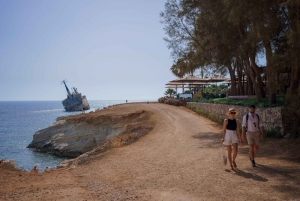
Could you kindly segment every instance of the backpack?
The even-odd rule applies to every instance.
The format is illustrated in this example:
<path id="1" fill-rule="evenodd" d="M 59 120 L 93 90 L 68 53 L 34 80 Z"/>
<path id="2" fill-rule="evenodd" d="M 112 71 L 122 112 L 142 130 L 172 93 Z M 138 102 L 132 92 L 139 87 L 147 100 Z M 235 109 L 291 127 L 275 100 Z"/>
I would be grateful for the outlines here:
<path id="1" fill-rule="evenodd" d="M 248 122 L 249 114 L 247 114 L 246 117 L 246 131 L 247 133 L 248 126 Z M 258 127 L 259 129 L 260 118 L 258 114 L 256 114 L 256 115 L 258 119 Z"/>

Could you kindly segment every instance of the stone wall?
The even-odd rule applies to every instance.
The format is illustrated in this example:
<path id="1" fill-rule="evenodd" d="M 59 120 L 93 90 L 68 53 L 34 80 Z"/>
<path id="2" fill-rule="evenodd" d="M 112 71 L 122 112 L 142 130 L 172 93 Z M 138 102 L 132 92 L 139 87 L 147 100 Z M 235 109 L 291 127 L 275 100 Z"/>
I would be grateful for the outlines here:
<path id="1" fill-rule="evenodd" d="M 287 109 L 280 107 L 274 107 L 272 108 L 256 108 L 256 112 L 262 119 L 264 126 L 265 130 L 272 130 L 276 128 L 277 127 L 281 128 L 281 131 L 283 135 L 287 134 L 290 130 L 291 126 L 290 124 L 292 123 L 291 118 L 289 118 Z M 188 105 L 196 106 L 198 108 L 212 114 L 221 120 L 227 118 L 227 116 L 225 115 L 229 108 L 234 108 L 240 113 L 235 117 L 239 120 L 242 121 L 244 115 L 246 115 L 249 111 L 248 112 L 248 107 L 244 106 L 230 105 L 221 104 L 201 103 L 193 102 L 189 102 Z"/>

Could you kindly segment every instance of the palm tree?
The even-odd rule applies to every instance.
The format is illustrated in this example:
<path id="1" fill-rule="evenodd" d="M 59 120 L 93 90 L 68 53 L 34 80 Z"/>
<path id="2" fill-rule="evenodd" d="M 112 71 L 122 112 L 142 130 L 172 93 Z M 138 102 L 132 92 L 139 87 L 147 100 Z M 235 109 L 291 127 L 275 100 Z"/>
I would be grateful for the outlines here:
<path id="1" fill-rule="evenodd" d="M 169 97 L 171 97 L 175 95 L 176 95 L 176 91 L 173 89 L 167 89 L 164 94 L 165 95 L 169 95 Z"/>

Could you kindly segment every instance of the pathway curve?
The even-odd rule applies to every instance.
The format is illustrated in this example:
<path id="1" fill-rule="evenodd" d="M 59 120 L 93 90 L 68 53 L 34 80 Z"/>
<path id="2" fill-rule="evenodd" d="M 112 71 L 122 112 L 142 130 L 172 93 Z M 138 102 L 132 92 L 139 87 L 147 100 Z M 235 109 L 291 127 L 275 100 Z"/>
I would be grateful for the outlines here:
<path id="1" fill-rule="evenodd" d="M 300 165 L 299 160 L 288 160 L 272 155 L 269 146 L 267 151 L 262 147 L 256 161 L 259 166 L 253 169 L 247 155 L 248 147 L 244 144 L 239 149 L 239 154 L 236 161 L 239 169 L 235 171 L 230 170 L 229 166 L 222 166 L 221 161 L 221 126 L 185 108 L 172 106 L 164 104 L 146 104 L 140 103 L 115 106 L 117 110 L 124 108 L 152 110 L 156 123 L 155 128 L 147 135 L 130 145 L 124 147 L 112 149 L 106 152 L 102 156 L 87 164 L 68 170 L 58 170 L 36 176 L 28 182 L 28 177 L 19 176 L 18 189 L 15 194 L 11 191 L 5 193 L 0 189 L 0 201 L 2 196 L 13 199 L 21 197 L 25 200 L 141 200 L 169 201 L 180 200 L 184 201 L 203 200 L 298 200 L 300 196 L 300 178 L 299 173 Z M 13 179 L 9 184 L 12 188 L 17 181 Z"/>

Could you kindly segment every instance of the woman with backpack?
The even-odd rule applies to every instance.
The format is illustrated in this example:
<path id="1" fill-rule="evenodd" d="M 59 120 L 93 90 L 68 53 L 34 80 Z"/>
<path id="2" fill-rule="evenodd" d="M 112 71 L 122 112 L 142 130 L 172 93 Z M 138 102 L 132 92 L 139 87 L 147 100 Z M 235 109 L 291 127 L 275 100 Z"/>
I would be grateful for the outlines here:
<path id="1" fill-rule="evenodd" d="M 225 119 L 223 123 L 223 136 L 222 140 L 223 144 L 227 146 L 228 155 L 228 159 L 232 170 L 237 167 L 235 160 L 237 156 L 238 148 L 238 143 L 242 144 L 241 143 L 240 126 L 240 122 L 236 119 L 235 118 L 236 115 L 238 115 L 238 110 L 237 112 L 234 108 L 230 108 L 228 112 L 225 114 L 229 117 Z"/>

